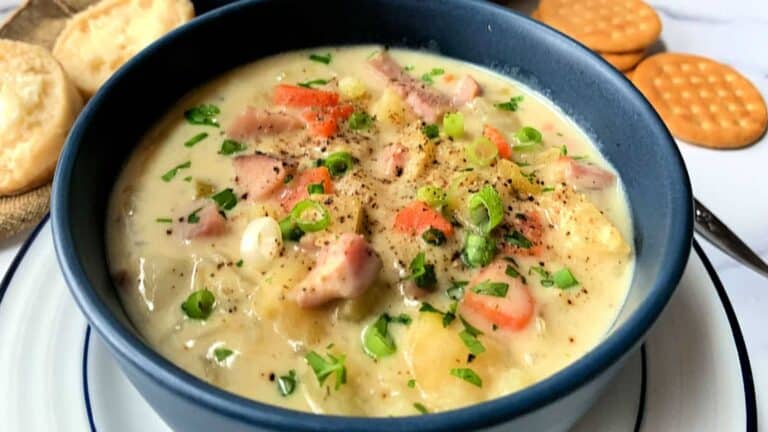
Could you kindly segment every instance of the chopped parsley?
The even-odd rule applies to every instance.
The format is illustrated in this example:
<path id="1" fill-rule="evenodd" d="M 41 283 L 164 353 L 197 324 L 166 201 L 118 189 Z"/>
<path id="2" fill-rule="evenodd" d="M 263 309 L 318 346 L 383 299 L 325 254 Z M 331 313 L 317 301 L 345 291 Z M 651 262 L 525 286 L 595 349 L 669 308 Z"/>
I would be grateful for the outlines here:
<path id="1" fill-rule="evenodd" d="M 420 252 L 410 263 L 409 268 L 411 272 L 410 279 L 414 280 L 415 284 L 420 288 L 430 289 L 435 287 L 437 281 L 435 273 L 434 264 L 428 263 L 424 252 Z"/>
<path id="2" fill-rule="evenodd" d="M 235 353 L 231 349 L 225 348 L 221 347 L 223 348 L 216 348 L 213 353 L 214 356 L 217 362 L 221 363 L 223 362 L 229 357 Z"/>
<path id="3" fill-rule="evenodd" d="M 393 318 L 385 312 L 373 323 L 366 328 L 363 333 L 363 344 L 364 352 L 373 359 L 377 359 L 391 355 L 396 351 L 396 345 L 392 337 L 388 332 L 388 325 L 391 323 L 398 323 L 408 325 L 411 323 L 411 318 L 406 314 L 401 314 Z"/>
<path id="4" fill-rule="evenodd" d="M 478 340 L 476 335 L 469 331 L 465 329 L 460 332 L 459 336 L 462 341 L 471 353 L 476 356 L 486 351 L 482 343 Z"/>
<path id="5" fill-rule="evenodd" d="M 156 221 L 158 223 L 171 223 L 174 221 L 170 218 L 157 218 Z"/>
<path id="6" fill-rule="evenodd" d="M 184 313 L 190 318 L 193 319 L 204 320 L 208 318 L 212 312 L 215 304 L 215 297 L 212 292 L 206 289 L 201 289 L 190 294 L 186 300 L 182 303 L 181 308 Z"/>
<path id="7" fill-rule="evenodd" d="M 520 276 L 519 272 L 511 265 L 507 265 L 506 267 L 505 274 L 511 277 L 512 278 L 516 278 Z"/>
<path id="8" fill-rule="evenodd" d="M 447 312 L 443 312 L 426 302 L 423 302 L 419 310 L 421 312 L 435 313 L 442 316 L 442 321 L 443 327 L 447 327 L 454 321 L 456 317 L 455 312 L 457 305 L 456 301 L 451 305 L 451 309 Z"/>
<path id="9" fill-rule="evenodd" d="M 204 104 L 189 109 L 184 112 L 184 116 L 187 121 L 192 124 L 219 127 L 219 123 L 216 117 L 221 112 L 218 107 L 212 104 Z"/>
<path id="10" fill-rule="evenodd" d="M 524 249 L 528 249 L 532 247 L 532 242 L 527 238 L 519 231 L 516 230 L 511 233 L 504 236 L 504 240 L 509 244 L 516 247 Z"/>
<path id="11" fill-rule="evenodd" d="M 427 84 L 430 85 L 434 84 L 434 77 L 439 76 L 444 74 L 444 69 L 440 68 L 434 68 L 429 71 L 430 72 L 425 73 L 421 76 L 421 80 Z"/>
<path id="12" fill-rule="evenodd" d="M 297 380 L 296 374 L 295 370 L 291 369 L 287 375 L 283 375 L 278 377 L 277 382 L 277 387 L 279 392 L 281 396 L 286 397 L 292 394 L 296 388 Z"/>
<path id="13" fill-rule="evenodd" d="M 523 101 L 524 97 L 523 95 L 520 95 L 511 97 L 509 101 L 500 103 L 494 104 L 495 107 L 502 110 L 514 112 L 519 109 L 519 104 Z"/>
<path id="14" fill-rule="evenodd" d="M 450 370 L 450 375 L 457 377 L 465 381 L 478 387 L 482 387 L 482 380 L 478 374 L 469 368 L 455 368 Z"/>
<path id="15" fill-rule="evenodd" d="M 305 359 L 313 371 L 318 380 L 319 384 L 322 386 L 324 382 L 330 375 L 335 374 L 335 389 L 338 390 L 341 385 L 346 383 L 346 368 L 344 365 L 345 359 L 344 355 L 335 356 L 332 354 L 328 353 L 327 360 L 312 350 L 305 357 Z"/>
<path id="16" fill-rule="evenodd" d="M 542 192 L 551 192 L 555 190 L 555 187 L 551 186 L 547 186 L 547 187 L 542 188 Z"/>
<path id="17" fill-rule="evenodd" d="M 429 413 L 428 409 L 422 404 L 417 402 L 413 404 L 414 408 L 422 414 L 427 414 Z"/>
<path id="18" fill-rule="evenodd" d="M 208 133 L 204 132 L 203 132 L 194 136 L 185 142 L 184 145 L 186 147 L 192 147 L 195 145 L 208 137 Z"/>
<path id="19" fill-rule="evenodd" d="M 222 142 L 221 147 L 218 153 L 222 155 L 230 155 L 244 151 L 248 148 L 246 145 L 237 141 L 229 139 L 227 139 Z"/>
<path id="20" fill-rule="evenodd" d="M 331 81 L 324 79 L 313 79 L 315 80 L 310 80 L 302 82 L 297 83 L 298 86 L 306 88 L 311 88 L 314 86 L 325 85 L 329 83 Z"/>
<path id="21" fill-rule="evenodd" d="M 529 276 L 533 272 L 538 274 L 540 277 L 540 284 L 545 287 L 549 287 L 554 285 L 554 281 L 552 277 L 551 273 L 542 267 L 531 267 L 529 270 Z"/>
<path id="22" fill-rule="evenodd" d="M 567 289 L 579 284 L 579 283 L 573 275 L 569 269 L 565 267 L 557 271 L 552 274 L 552 279 L 557 287 L 560 289 Z"/>
<path id="23" fill-rule="evenodd" d="M 183 163 L 176 166 L 161 176 L 162 180 L 166 182 L 170 182 L 178 173 L 178 171 L 182 169 L 186 169 L 191 167 L 191 161 L 187 161 Z"/>
<path id="24" fill-rule="evenodd" d="M 456 301 L 461 300 L 464 294 L 464 289 L 467 284 L 468 286 L 468 281 L 452 281 L 451 286 L 447 289 L 446 293 L 449 298 Z"/>
<path id="25" fill-rule="evenodd" d="M 439 126 L 436 124 L 428 124 L 424 126 L 423 126 L 421 130 L 424 135 L 429 139 L 433 139 L 439 137 Z"/>
<path id="26" fill-rule="evenodd" d="M 348 124 L 351 130 L 366 130 L 371 128 L 374 124 L 375 118 L 363 111 L 358 111 L 351 114 L 348 120 Z"/>
<path id="27" fill-rule="evenodd" d="M 200 219 L 199 218 L 198 213 L 204 208 L 202 207 L 199 208 L 195 210 L 187 216 L 187 223 L 194 224 L 198 223 Z"/>
<path id="28" fill-rule="evenodd" d="M 238 260 L 235 264 L 238 267 L 242 267 L 244 262 L 243 259 Z"/>
<path id="29" fill-rule="evenodd" d="M 331 53 L 327 53 L 325 54 L 311 54 L 309 57 L 310 60 L 321 63 L 326 64 L 326 65 L 331 63 L 332 59 L 332 55 Z"/>
<path id="30" fill-rule="evenodd" d="M 220 210 L 225 211 L 230 210 L 235 207 L 238 201 L 237 197 L 231 188 L 227 188 L 216 194 L 211 197 L 215 202 L 218 206 Z"/>
<path id="31" fill-rule="evenodd" d="M 415 388 L 416 382 L 414 379 L 409 379 L 407 382 L 407 386 L 410 388 Z"/>
<path id="32" fill-rule="evenodd" d="M 505 297 L 509 289 L 509 285 L 505 283 L 493 282 L 486 280 L 472 287 L 472 292 L 483 295 L 498 297 Z"/>

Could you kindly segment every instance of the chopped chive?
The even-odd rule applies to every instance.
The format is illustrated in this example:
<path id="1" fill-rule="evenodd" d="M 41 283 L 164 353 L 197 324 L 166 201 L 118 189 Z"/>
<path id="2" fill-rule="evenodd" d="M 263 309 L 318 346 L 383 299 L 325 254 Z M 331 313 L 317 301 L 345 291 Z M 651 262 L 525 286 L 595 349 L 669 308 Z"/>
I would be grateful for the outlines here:
<path id="1" fill-rule="evenodd" d="M 444 74 L 444 69 L 440 68 L 434 68 L 429 71 L 430 72 L 425 73 L 421 76 L 421 80 L 427 84 L 430 85 L 434 84 L 434 77 Z"/>
<path id="2" fill-rule="evenodd" d="M 318 380 L 319 384 L 322 386 L 324 382 L 330 374 L 335 374 L 335 389 L 338 390 L 341 385 L 346 383 L 346 368 L 344 365 L 345 359 L 344 355 L 335 356 L 329 353 L 327 356 L 328 360 L 325 359 L 314 351 L 310 351 L 305 357 L 305 359 L 313 371 Z"/>
<path id="3" fill-rule="evenodd" d="M 437 281 L 435 273 L 434 264 L 426 262 L 426 256 L 424 252 L 420 252 L 410 263 L 409 268 L 411 272 L 410 279 L 414 280 L 415 284 L 420 288 L 430 289 L 435 287 Z"/>
<path id="4" fill-rule="evenodd" d="M 278 390 L 281 396 L 286 397 L 292 394 L 295 390 L 298 379 L 297 379 L 295 370 L 291 369 L 287 375 L 278 376 L 277 383 Z"/>
<path id="5" fill-rule="evenodd" d="M 216 194 L 210 198 L 215 201 L 218 206 L 220 210 L 225 211 L 230 210 L 235 207 L 238 201 L 237 197 L 231 188 L 227 188 Z"/>
<path id="6" fill-rule="evenodd" d="M 450 375 L 457 377 L 465 381 L 478 387 L 482 387 L 482 380 L 478 374 L 471 369 L 467 368 L 455 368 L 450 370 Z"/>
<path id="7" fill-rule="evenodd" d="M 552 278 L 556 286 L 560 289 L 567 289 L 573 287 L 579 283 L 568 268 L 563 268 L 552 274 Z"/>
<path id="8" fill-rule="evenodd" d="M 161 176 L 162 180 L 166 182 L 170 182 L 177 174 L 179 170 L 184 169 L 190 168 L 191 166 L 191 161 L 187 161 L 183 163 L 176 166 Z"/>
<path id="9" fill-rule="evenodd" d="M 417 402 L 413 404 L 414 408 L 422 414 L 427 414 L 429 413 L 428 409 L 422 404 Z"/>
<path id="10" fill-rule="evenodd" d="M 495 107 L 502 110 L 514 112 L 518 110 L 519 104 L 523 101 L 524 97 L 522 94 L 517 96 L 511 97 L 509 101 L 501 103 L 494 104 Z"/>
<path id="11" fill-rule="evenodd" d="M 330 64 L 332 60 L 332 55 L 331 53 L 327 53 L 325 54 L 310 54 L 309 59 L 313 61 L 325 64 Z"/>
<path id="12" fill-rule="evenodd" d="M 204 132 L 196 135 L 191 138 L 184 143 L 185 148 L 186 147 L 192 147 L 195 145 L 208 137 L 208 133 Z"/>
<path id="13" fill-rule="evenodd" d="M 199 208 L 195 210 L 187 216 L 187 223 L 194 224 L 199 222 L 199 218 L 198 213 L 204 208 L 202 207 Z"/>
<path id="14" fill-rule="evenodd" d="M 504 240 L 509 244 L 516 247 L 524 249 L 528 249 L 532 247 L 532 242 L 527 238 L 519 231 L 516 230 L 511 233 L 504 236 Z"/>
<path id="15" fill-rule="evenodd" d="M 424 126 L 423 126 L 421 130 L 424 135 L 429 139 L 433 139 L 439 137 L 439 126 L 436 124 L 428 124 Z"/>
<path id="16" fill-rule="evenodd" d="M 238 260 L 235 264 L 238 267 L 242 267 L 244 262 L 243 259 Z"/>
<path id="17" fill-rule="evenodd" d="M 457 301 L 463 299 L 465 285 L 468 285 L 468 281 L 452 281 L 450 286 L 446 292 L 446 295 L 451 299 Z"/>
<path id="18" fill-rule="evenodd" d="M 246 145 L 237 141 L 229 139 L 227 139 L 222 142 L 221 147 L 218 153 L 222 155 L 230 155 L 244 151 L 248 148 Z"/>
<path id="19" fill-rule="evenodd" d="M 562 145 L 560 149 L 560 155 L 563 156 L 567 156 L 568 154 L 568 148 L 566 145 Z"/>
<path id="20" fill-rule="evenodd" d="M 313 79 L 315 80 L 310 80 L 302 82 L 297 83 L 298 86 L 306 88 L 311 88 L 314 86 L 324 85 L 329 83 L 330 81 L 329 80 L 321 79 Z"/>
<path id="21" fill-rule="evenodd" d="M 170 218 L 157 218 L 156 221 L 158 223 L 171 223 L 174 221 Z"/>
<path id="22" fill-rule="evenodd" d="M 542 192 L 551 192 L 555 190 L 555 187 L 551 186 L 547 186 L 547 187 L 542 188 Z"/>
<path id="23" fill-rule="evenodd" d="M 519 272 L 512 266 L 511 265 L 507 265 L 506 267 L 505 274 L 513 278 L 518 278 L 516 277 L 520 276 Z"/>
<path id="24" fill-rule="evenodd" d="M 472 292 L 483 295 L 498 297 L 505 297 L 509 289 L 509 285 L 505 283 L 486 281 L 484 281 L 471 288 Z"/>
<path id="25" fill-rule="evenodd" d="M 407 382 L 407 386 L 410 388 L 415 388 L 416 382 L 414 379 L 409 379 Z"/>
<path id="26" fill-rule="evenodd" d="M 477 338 L 477 337 L 467 330 L 463 330 L 459 333 L 459 337 L 471 353 L 476 356 L 486 351 L 483 345 Z"/>
<path id="27" fill-rule="evenodd" d="M 192 124 L 219 127 L 219 123 L 216 117 L 221 112 L 218 107 L 212 104 L 204 104 L 189 109 L 184 112 L 184 116 L 187 121 Z"/>

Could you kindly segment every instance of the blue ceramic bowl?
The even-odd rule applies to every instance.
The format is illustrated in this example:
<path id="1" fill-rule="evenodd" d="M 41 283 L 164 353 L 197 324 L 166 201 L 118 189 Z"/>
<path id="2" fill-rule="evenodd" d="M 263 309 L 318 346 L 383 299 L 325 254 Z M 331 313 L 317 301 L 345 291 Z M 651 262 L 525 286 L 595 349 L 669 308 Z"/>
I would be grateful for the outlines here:
<path id="1" fill-rule="evenodd" d="M 673 141 L 654 110 L 622 75 L 577 43 L 533 21 L 491 4 L 466 0 L 445 1 L 403 0 L 268 0 L 235 2 L 197 1 L 198 12 L 207 12 L 141 53 L 109 81 L 89 103 L 74 126 L 61 157 L 54 184 L 52 209 L 54 237 L 58 258 L 69 287 L 84 314 L 141 394 L 174 429 L 188 431 L 262 430 L 303 431 L 465 430 L 496 427 L 506 430 L 565 430 L 588 408 L 631 352 L 637 348 L 673 293 L 689 255 L 692 233 L 692 198 L 687 173 Z M 308 46 L 372 43 L 437 50 L 441 54 L 488 67 L 510 75 L 547 95 L 591 135 L 622 176 L 631 205 L 637 263 L 629 297 L 614 327 L 599 346 L 562 371 L 525 390 L 475 406 L 434 415 L 377 419 L 312 415 L 258 403 L 218 389 L 182 371 L 149 348 L 131 328 L 117 299 L 105 258 L 105 222 L 108 197 L 117 176 L 139 139 L 152 123 L 187 91 L 231 68 L 276 53 Z"/>

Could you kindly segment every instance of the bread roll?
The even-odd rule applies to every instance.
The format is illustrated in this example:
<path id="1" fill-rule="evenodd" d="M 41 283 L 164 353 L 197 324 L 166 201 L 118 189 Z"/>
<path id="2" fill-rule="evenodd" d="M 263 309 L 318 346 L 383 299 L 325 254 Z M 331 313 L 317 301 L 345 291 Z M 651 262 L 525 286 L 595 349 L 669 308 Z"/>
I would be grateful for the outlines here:
<path id="1" fill-rule="evenodd" d="M 45 183 L 51 179 L 62 145 L 83 103 L 81 97 L 68 79 L 60 64 L 44 48 L 20 42 L 0 39 L 0 195 L 10 195 L 26 191 Z"/>
<path id="2" fill-rule="evenodd" d="M 64 67 L 67 73 L 84 96 L 89 99 L 113 73 L 138 52 L 169 31 L 191 20 L 194 16 L 193 4 L 188 0 L 104 0 L 73 16 L 68 22 L 56 41 L 53 50 L 54 55 Z"/>

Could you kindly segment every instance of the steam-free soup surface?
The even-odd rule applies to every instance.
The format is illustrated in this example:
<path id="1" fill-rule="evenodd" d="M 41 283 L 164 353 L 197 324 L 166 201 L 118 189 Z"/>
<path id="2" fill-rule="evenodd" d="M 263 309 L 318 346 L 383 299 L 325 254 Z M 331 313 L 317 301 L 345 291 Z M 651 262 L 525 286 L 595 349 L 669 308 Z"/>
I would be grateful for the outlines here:
<path id="1" fill-rule="evenodd" d="M 116 285 L 130 319 L 149 345 L 185 370 L 218 387 L 263 402 L 319 413 L 373 416 L 414 415 L 466 406 L 518 391 L 557 372 L 595 346 L 607 332 L 624 300 L 632 272 L 631 223 L 619 179 L 587 137 L 546 99 L 514 81 L 471 65 L 421 52 L 362 46 L 285 53 L 243 66 L 189 93 L 149 131 L 124 169 L 114 189 L 107 222 L 109 262 Z"/>

